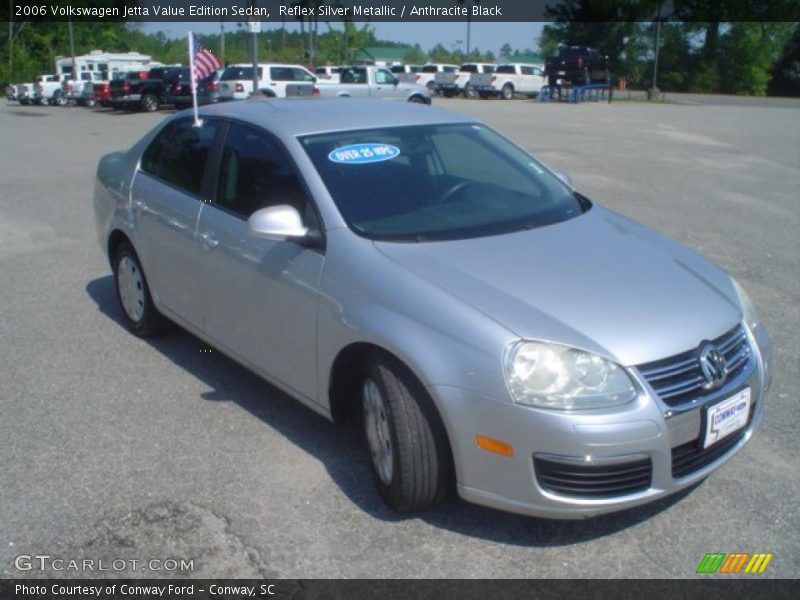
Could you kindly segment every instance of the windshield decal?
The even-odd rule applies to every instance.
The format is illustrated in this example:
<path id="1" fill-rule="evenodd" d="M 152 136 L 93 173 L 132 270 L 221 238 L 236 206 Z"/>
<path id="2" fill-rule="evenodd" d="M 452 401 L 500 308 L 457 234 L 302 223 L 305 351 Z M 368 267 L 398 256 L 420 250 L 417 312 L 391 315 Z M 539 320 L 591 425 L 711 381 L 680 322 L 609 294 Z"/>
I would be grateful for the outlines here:
<path id="1" fill-rule="evenodd" d="M 388 144 L 370 143 L 363 143 L 359 144 L 353 144 L 334 149 L 328 155 L 328 159 L 332 162 L 344 164 L 365 164 L 384 161 L 397 157 L 400 153 L 399 148 Z"/>

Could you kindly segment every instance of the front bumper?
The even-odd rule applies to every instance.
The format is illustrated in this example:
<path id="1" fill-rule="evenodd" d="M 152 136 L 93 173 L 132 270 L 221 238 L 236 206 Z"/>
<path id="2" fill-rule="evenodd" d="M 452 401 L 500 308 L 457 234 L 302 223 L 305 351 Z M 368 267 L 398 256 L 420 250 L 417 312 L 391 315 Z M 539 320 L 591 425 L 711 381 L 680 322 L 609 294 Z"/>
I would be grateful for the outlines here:
<path id="1" fill-rule="evenodd" d="M 615 409 L 575 412 L 545 410 L 516 405 L 506 400 L 490 399 L 456 387 L 432 385 L 429 389 L 439 406 L 448 431 L 455 463 L 459 495 L 465 500 L 503 510 L 539 517 L 566 519 L 585 518 L 638 506 L 675 493 L 700 481 L 722 465 L 747 443 L 762 420 L 764 396 L 769 386 L 769 340 L 763 331 L 756 345 L 751 335 L 752 356 L 746 368 L 722 387 L 679 411 L 664 405 L 644 380 L 631 370 L 640 392 L 635 400 Z M 751 396 L 751 410 L 746 427 L 702 451 L 706 409 L 733 395 L 748 386 Z M 578 473 L 578 477 L 594 477 L 599 471 L 605 480 L 619 483 L 623 473 L 636 473 L 640 484 L 642 473 L 648 473 L 644 483 L 631 490 L 589 495 L 567 491 L 572 483 L 568 479 L 563 489 L 555 492 L 550 482 L 559 480 L 559 464 L 569 473 Z M 513 446 L 513 457 L 490 453 L 478 447 L 476 440 L 478 434 L 502 441 Z M 692 454 L 695 466 L 687 471 L 678 469 L 676 461 L 685 461 L 686 451 Z"/>

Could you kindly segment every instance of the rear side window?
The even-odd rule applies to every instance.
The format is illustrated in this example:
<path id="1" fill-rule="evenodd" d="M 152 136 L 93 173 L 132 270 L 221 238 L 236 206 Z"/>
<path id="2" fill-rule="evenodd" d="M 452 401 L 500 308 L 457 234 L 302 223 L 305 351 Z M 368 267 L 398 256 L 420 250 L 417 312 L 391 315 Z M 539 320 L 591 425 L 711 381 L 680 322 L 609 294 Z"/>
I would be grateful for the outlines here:
<path id="1" fill-rule="evenodd" d="M 515 68 L 513 65 L 501 65 L 496 69 L 496 73 L 501 74 L 514 74 L 516 73 Z"/>
<path id="2" fill-rule="evenodd" d="M 233 66 L 225 69 L 225 70 L 220 78 L 221 81 L 242 80 L 252 80 L 253 76 L 253 71 L 252 67 L 241 67 Z M 260 80 L 263 74 L 261 67 L 258 67 L 258 76 Z"/>
<path id="3" fill-rule="evenodd" d="M 356 67 L 354 68 L 347 68 L 342 70 L 340 77 L 341 83 L 367 83 L 367 72 L 365 68 L 360 68 Z"/>
<path id="4" fill-rule="evenodd" d="M 156 137 L 144 153 L 141 162 L 141 169 L 150 174 L 193 195 L 199 195 L 207 161 L 217 129 L 217 122 L 206 120 L 201 127 L 193 127 L 191 120 L 184 120 L 169 126 Z"/>
<path id="5" fill-rule="evenodd" d="M 434 73 L 438 72 L 438 67 L 435 65 L 427 65 L 422 67 L 421 72 L 424 73 Z"/>

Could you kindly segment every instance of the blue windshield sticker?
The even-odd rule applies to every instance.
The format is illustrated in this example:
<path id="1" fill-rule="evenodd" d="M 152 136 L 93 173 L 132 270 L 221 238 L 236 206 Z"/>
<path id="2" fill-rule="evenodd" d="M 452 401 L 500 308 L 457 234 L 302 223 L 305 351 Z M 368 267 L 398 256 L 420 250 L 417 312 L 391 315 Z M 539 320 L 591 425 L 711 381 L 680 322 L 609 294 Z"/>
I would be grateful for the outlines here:
<path id="1" fill-rule="evenodd" d="M 366 164 L 384 161 L 394 158 L 400 154 L 400 150 L 396 147 L 388 144 L 370 143 L 363 143 L 344 146 L 331 151 L 328 156 L 328 159 L 333 162 L 345 164 Z"/>

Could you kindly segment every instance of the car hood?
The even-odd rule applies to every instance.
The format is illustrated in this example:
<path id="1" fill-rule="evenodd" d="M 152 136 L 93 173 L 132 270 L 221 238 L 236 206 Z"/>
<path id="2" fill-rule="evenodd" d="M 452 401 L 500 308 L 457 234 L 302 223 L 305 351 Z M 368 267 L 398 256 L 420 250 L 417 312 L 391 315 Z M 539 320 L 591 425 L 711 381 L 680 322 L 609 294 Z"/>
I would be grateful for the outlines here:
<path id="1" fill-rule="evenodd" d="M 596 205 L 578 218 L 533 230 L 467 240 L 417 243 L 374 242 L 376 247 L 385 257 L 476 309 L 521 338 L 552 341 L 596 352 L 629 367 L 683 352 L 724 333 L 742 318 L 730 277 L 693 251 L 617 214 Z"/>

